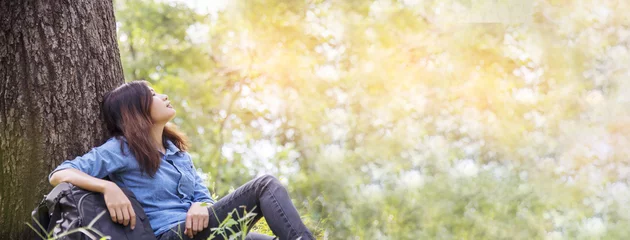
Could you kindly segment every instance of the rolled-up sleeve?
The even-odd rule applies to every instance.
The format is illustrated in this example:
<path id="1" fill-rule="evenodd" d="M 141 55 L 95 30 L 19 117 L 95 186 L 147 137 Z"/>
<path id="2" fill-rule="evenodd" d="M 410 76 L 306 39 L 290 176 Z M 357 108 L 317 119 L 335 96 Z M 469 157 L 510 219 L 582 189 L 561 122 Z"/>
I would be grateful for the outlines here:
<path id="1" fill-rule="evenodd" d="M 53 173 L 64 169 L 73 168 L 81 171 L 91 176 L 98 178 L 102 178 L 110 174 L 123 169 L 126 167 L 126 162 L 122 156 L 102 146 L 92 148 L 89 152 L 88 152 L 71 160 L 66 160 L 58 166 L 48 175 L 49 181 Z"/>
<path id="2" fill-rule="evenodd" d="M 202 180 L 196 171 L 194 171 L 195 177 L 195 186 L 194 191 L 193 202 L 206 202 L 214 204 L 215 202 L 211 197 L 210 193 L 207 187 L 204 185 Z"/>
<path id="3" fill-rule="evenodd" d="M 215 203 L 214 198 L 213 200 L 208 189 L 204 184 L 203 181 L 199 175 L 196 170 L 196 168 L 193 168 L 193 170 L 195 181 L 194 185 L 193 202 L 207 202 L 213 204 Z M 192 163 L 192 159 L 190 159 L 191 161 Z"/>

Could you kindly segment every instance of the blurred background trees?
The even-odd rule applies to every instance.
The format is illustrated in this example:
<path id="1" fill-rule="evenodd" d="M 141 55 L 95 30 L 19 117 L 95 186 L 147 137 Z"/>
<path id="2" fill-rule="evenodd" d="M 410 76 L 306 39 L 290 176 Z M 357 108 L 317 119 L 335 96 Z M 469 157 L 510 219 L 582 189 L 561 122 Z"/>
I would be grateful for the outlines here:
<path id="1" fill-rule="evenodd" d="M 173 122 L 190 137 L 195 165 L 204 174 L 212 192 L 221 197 L 260 173 L 271 173 L 283 180 L 308 226 L 324 239 L 532 239 L 629 238 L 630 168 L 628 147 L 630 130 L 630 53 L 630 3 L 623 1 L 481 1 L 436 0 L 364 1 L 319 0 L 305 1 L 260 0 L 216 1 L 169 1 L 115 0 L 115 7 L 120 51 L 126 80 L 146 79 L 158 90 L 168 94 L 178 112 Z M 490 20 L 480 23 L 472 18 L 473 10 Z"/>

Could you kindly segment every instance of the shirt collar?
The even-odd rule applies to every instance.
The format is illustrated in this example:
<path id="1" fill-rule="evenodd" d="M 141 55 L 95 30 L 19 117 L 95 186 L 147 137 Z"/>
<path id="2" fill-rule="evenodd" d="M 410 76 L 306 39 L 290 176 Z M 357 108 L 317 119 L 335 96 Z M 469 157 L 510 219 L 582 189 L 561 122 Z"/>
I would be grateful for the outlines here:
<path id="1" fill-rule="evenodd" d="M 171 155 L 176 154 L 180 155 L 181 154 L 180 151 L 181 151 L 171 140 L 167 139 L 166 143 L 167 143 L 166 151 L 166 155 Z M 127 140 L 124 136 L 120 136 L 122 140 L 123 140 L 126 144 Z M 161 152 L 160 153 L 161 155 Z"/>
<path id="2" fill-rule="evenodd" d="M 180 150 L 172 141 L 167 139 L 167 142 L 166 155 L 170 155 L 181 152 L 180 151 Z"/>

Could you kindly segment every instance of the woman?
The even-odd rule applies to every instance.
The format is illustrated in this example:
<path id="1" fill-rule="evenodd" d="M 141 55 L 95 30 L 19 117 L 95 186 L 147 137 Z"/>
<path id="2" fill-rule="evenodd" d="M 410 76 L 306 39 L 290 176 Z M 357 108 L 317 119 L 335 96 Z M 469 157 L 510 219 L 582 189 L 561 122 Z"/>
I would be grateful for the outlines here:
<path id="1" fill-rule="evenodd" d="M 72 160 L 66 160 L 50 173 L 49 178 L 50 183 L 55 186 L 61 182 L 68 182 L 87 190 L 103 193 L 112 221 L 134 228 L 136 221 L 136 216 L 128 199 L 119 187 L 126 187 L 134 193 L 149 219 L 156 237 L 161 240 L 178 239 L 207 239 L 210 235 L 219 240 L 223 235 L 210 229 L 219 227 L 220 223 L 229 217 L 237 220 L 248 212 L 256 214 L 247 225 L 249 230 L 263 215 L 274 234 L 281 239 L 315 239 L 302 222 L 284 187 L 272 175 L 264 175 L 248 182 L 218 201 L 214 201 L 194 169 L 190 155 L 186 152 L 187 146 L 183 135 L 166 125 L 176 114 L 166 95 L 158 94 L 144 81 L 134 81 L 125 84 L 104 95 L 102 108 L 108 130 L 111 136 L 104 144 L 93 148 L 87 153 Z M 247 233 L 247 239 L 275 239 L 270 236 L 253 233 Z M 232 231 L 238 232 L 240 226 L 232 226 Z M 101 180 L 108 175 L 111 181 Z M 227 228 L 225 234 L 232 233 Z"/>

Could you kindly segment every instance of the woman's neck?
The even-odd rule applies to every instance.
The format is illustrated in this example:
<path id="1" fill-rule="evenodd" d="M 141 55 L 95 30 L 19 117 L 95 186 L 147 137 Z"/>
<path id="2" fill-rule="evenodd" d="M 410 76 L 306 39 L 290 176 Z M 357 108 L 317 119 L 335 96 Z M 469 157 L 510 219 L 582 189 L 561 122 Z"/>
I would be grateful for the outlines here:
<path id="1" fill-rule="evenodd" d="M 163 134 L 164 126 L 162 125 L 160 126 L 154 126 L 151 130 L 151 134 L 152 138 L 157 146 L 156 147 L 159 151 L 165 154 L 166 149 L 165 148 L 163 145 L 162 138 L 163 140 Z"/>

